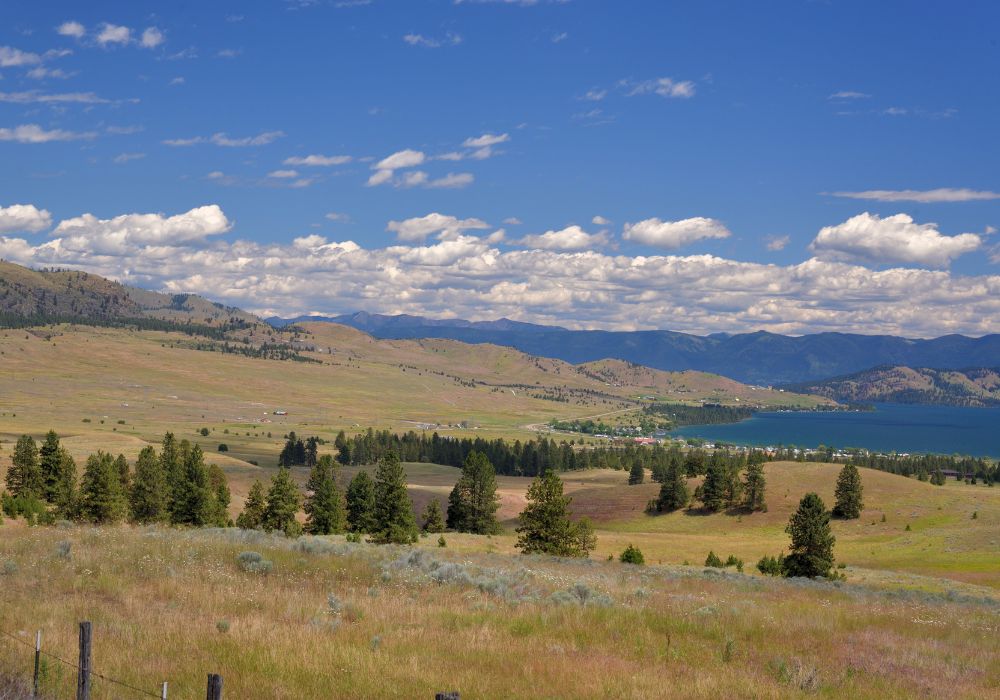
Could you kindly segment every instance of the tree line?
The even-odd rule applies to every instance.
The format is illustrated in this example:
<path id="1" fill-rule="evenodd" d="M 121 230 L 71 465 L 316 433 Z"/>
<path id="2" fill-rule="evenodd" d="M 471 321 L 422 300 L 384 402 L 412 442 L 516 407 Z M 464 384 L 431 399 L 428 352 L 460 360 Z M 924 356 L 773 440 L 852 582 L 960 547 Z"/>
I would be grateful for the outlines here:
<path id="1" fill-rule="evenodd" d="M 2 511 L 12 517 L 25 517 L 31 522 L 50 523 L 63 519 L 100 524 L 111 524 L 127 521 L 139 524 L 158 523 L 196 526 L 229 525 L 228 508 L 231 497 L 226 477 L 216 464 L 207 465 L 201 448 L 185 440 L 177 441 L 172 433 L 165 433 L 159 454 L 151 445 L 142 449 L 133 466 L 122 453 L 116 456 L 102 450 L 88 456 L 79 479 L 76 461 L 61 444 L 57 434 L 50 430 L 40 445 L 29 435 L 22 435 L 16 443 L 6 478 L 6 490 L 2 495 Z"/>

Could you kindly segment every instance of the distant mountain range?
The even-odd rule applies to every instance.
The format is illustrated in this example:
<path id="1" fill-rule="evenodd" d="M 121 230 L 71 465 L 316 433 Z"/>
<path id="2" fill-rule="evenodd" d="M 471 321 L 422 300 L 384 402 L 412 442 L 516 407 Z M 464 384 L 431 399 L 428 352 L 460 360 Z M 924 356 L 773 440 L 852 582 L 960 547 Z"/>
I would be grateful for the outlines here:
<path id="1" fill-rule="evenodd" d="M 277 328 L 304 322 L 326 322 L 342 324 L 385 338 L 426 337 L 447 337 L 445 336 L 421 335 L 413 336 L 399 333 L 412 330 L 434 328 L 456 328 L 504 332 L 536 332 L 567 331 L 560 326 L 549 326 L 520 322 L 504 318 L 493 321 L 474 322 L 458 319 L 431 319 L 406 314 L 394 315 L 371 314 L 366 312 L 355 313 L 330 317 L 326 316 L 304 315 L 288 319 L 277 317 L 266 318 L 266 322 Z"/>
<path id="2" fill-rule="evenodd" d="M 696 370 L 713 372 L 744 382 L 768 385 L 806 382 L 841 376 L 884 365 L 953 369 L 1000 366 L 1000 334 L 974 338 L 954 334 L 929 340 L 841 333 L 822 333 L 795 337 L 763 332 L 701 336 L 671 331 L 582 331 L 503 320 L 485 322 L 359 313 L 332 317 L 301 317 L 297 319 L 268 319 L 274 326 L 302 320 L 326 320 L 356 328 L 381 338 L 447 338 L 470 343 L 490 343 L 510 346 L 530 354 L 555 358 L 578 364 L 605 358 L 616 358 L 667 371 Z"/>
<path id="3" fill-rule="evenodd" d="M 824 396 L 840 402 L 882 402 L 928 404 L 983 407 L 988 406 L 1000 406 L 1000 368 L 978 368 L 959 370 L 948 370 L 894 366 L 884 366 L 819 382 L 806 382 L 785 387 L 790 390 Z"/>

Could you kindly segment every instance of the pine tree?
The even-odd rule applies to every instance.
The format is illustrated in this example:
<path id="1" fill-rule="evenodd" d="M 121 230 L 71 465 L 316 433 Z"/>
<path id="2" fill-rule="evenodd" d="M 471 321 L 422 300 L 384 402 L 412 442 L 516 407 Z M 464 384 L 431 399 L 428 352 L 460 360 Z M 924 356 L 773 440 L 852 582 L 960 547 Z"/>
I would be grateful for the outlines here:
<path id="1" fill-rule="evenodd" d="M 862 498 L 863 490 L 860 473 L 855 465 L 847 464 L 842 469 L 838 477 L 835 492 L 835 505 L 832 513 L 834 517 L 848 519 L 859 519 L 863 506 Z"/>
<path id="2" fill-rule="evenodd" d="M 312 469 L 306 488 L 308 492 L 304 505 L 304 510 L 307 516 L 305 532 L 315 535 L 327 535 L 341 532 L 344 528 L 344 507 L 334 477 L 333 459 L 328 455 L 323 455 Z"/>
<path id="3" fill-rule="evenodd" d="M 120 476 L 114 458 L 109 454 L 100 451 L 88 458 L 81 483 L 80 506 L 80 516 L 86 521 L 99 524 L 108 524 L 121 522 L 126 517 L 128 509 L 127 500 L 121 488 Z"/>
<path id="4" fill-rule="evenodd" d="M 77 489 L 77 471 L 75 461 L 65 448 L 60 447 L 58 451 L 58 479 L 53 496 L 53 502 L 57 514 L 65 518 L 75 518 L 78 498 Z"/>
<path id="5" fill-rule="evenodd" d="M 263 524 L 263 518 L 266 505 L 265 495 L 263 485 L 259 480 L 255 480 L 251 488 L 245 501 L 243 510 L 236 520 L 236 527 L 246 530 L 252 530 L 261 529 Z"/>
<path id="6" fill-rule="evenodd" d="M 664 477 L 656 504 L 656 511 L 661 512 L 673 512 L 688 505 L 690 497 L 682 465 L 678 462 L 671 462 Z"/>
<path id="7" fill-rule="evenodd" d="M 42 474 L 39 462 L 38 448 L 33 438 L 29 435 L 25 434 L 18 439 L 6 478 L 7 487 L 12 497 L 41 498 L 43 494 L 43 483 Z"/>
<path id="8" fill-rule="evenodd" d="M 629 473 L 628 484 L 631 485 L 638 485 L 643 483 L 645 474 L 643 467 L 640 461 L 637 458 L 633 463 Z"/>
<path id="9" fill-rule="evenodd" d="M 208 466 L 207 474 L 210 499 L 209 513 L 207 524 L 219 527 L 226 527 L 232 525 L 228 511 L 231 500 L 231 494 L 226 476 L 220 467 L 213 463 Z"/>
<path id="10" fill-rule="evenodd" d="M 201 527 L 212 523 L 214 499 L 208 480 L 208 474 L 201 447 L 197 445 L 192 447 L 187 441 L 183 440 L 178 451 L 182 460 L 183 470 L 180 483 L 175 485 L 173 490 L 174 494 L 171 513 L 171 523 Z"/>
<path id="11" fill-rule="evenodd" d="M 129 463 L 123 454 L 119 454 L 115 461 L 115 467 L 119 475 L 123 494 L 128 494 L 131 488 L 131 477 Z"/>
<path id="12" fill-rule="evenodd" d="M 286 468 L 280 468 L 277 474 L 273 477 L 266 499 L 266 504 L 262 519 L 262 526 L 265 531 L 280 531 L 289 536 L 297 536 L 302 530 L 295 518 L 301 502 L 301 496 L 297 487 L 291 477 L 290 470 Z"/>
<path id="13" fill-rule="evenodd" d="M 356 533 L 368 533 L 374 531 L 376 525 L 375 516 L 375 484 L 366 471 L 359 471 L 349 484 L 346 494 L 347 517 L 350 530 Z"/>
<path id="14" fill-rule="evenodd" d="M 482 452 L 472 451 L 465 460 L 461 476 L 449 496 L 448 527 L 457 531 L 479 534 L 496 534 L 501 530 L 495 514 L 500 504 L 496 492 L 497 487 L 494 467 Z"/>
<path id="15" fill-rule="evenodd" d="M 549 470 L 535 478 L 528 490 L 526 507 L 519 516 L 520 522 L 516 546 L 525 554 L 540 553 L 558 556 L 587 557 L 597 544 L 592 528 L 586 519 L 576 522 L 570 520 L 568 507 L 573 499 L 563 495 L 563 483 L 554 471 Z"/>
<path id="16" fill-rule="evenodd" d="M 140 451 L 136 464 L 134 477 L 130 494 L 131 517 L 134 522 L 143 524 L 167 521 L 169 517 L 167 509 L 168 499 L 166 476 L 153 446 L 147 446 Z"/>
<path id="17" fill-rule="evenodd" d="M 786 576 L 801 577 L 812 577 L 828 575 L 834 563 L 833 550 L 835 539 L 831 532 L 829 524 L 830 517 L 821 498 L 816 493 L 808 493 L 802 499 L 797 510 L 792 516 L 785 531 L 791 536 L 790 554 L 784 559 L 784 571 Z"/>
<path id="18" fill-rule="evenodd" d="M 61 462 L 60 453 L 60 444 L 58 435 L 51 429 L 46 435 L 45 439 L 39 450 L 39 464 L 41 473 L 42 485 L 41 497 L 48 503 L 55 503 L 60 491 L 62 483 L 60 467 Z"/>
<path id="19" fill-rule="evenodd" d="M 415 541 L 417 534 L 412 505 L 406 489 L 405 472 L 395 452 L 389 451 L 380 459 L 376 469 L 375 486 L 376 499 L 375 510 L 375 531 L 371 533 L 373 542 L 385 544 L 386 543 L 406 544 Z"/>
<path id="20" fill-rule="evenodd" d="M 175 502 L 180 495 L 181 484 L 184 480 L 184 465 L 180 447 L 172 433 L 166 432 L 161 445 L 160 461 L 167 488 L 167 495 L 168 511 L 172 513 L 176 506 Z"/>
<path id="21" fill-rule="evenodd" d="M 745 508 L 751 511 L 767 511 L 765 499 L 766 484 L 762 459 L 751 457 L 747 466 L 744 485 L 744 494 L 743 503 Z"/>
<path id="22" fill-rule="evenodd" d="M 445 530 L 445 524 L 440 503 L 436 498 L 432 498 L 425 508 L 422 518 L 422 528 L 425 532 L 432 533 L 439 533 Z"/>
<path id="23" fill-rule="evenodd" d="M 699 487 L 698 496 L 702 502 L 704 509 L 714 513 L 722 510 L 726 501 L 726 477 L 724 465 L 714 460 L 709 464 L 703 484 Z"/>

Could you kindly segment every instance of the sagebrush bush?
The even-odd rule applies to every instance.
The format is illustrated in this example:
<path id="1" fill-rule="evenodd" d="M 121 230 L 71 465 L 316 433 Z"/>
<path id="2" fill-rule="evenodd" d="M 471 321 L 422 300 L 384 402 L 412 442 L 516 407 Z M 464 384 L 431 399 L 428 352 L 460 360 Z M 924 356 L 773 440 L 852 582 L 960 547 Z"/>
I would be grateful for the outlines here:
<path id="1" fill-rule="evenodd" d="M 273 563 L 269 560 L 265 559 L 259 552 L 251 551 L 246 551 L 240 553 L 237 557 L 238 564 L 243 571 L 250 573 L 267 575 L 273 568 Z"/>

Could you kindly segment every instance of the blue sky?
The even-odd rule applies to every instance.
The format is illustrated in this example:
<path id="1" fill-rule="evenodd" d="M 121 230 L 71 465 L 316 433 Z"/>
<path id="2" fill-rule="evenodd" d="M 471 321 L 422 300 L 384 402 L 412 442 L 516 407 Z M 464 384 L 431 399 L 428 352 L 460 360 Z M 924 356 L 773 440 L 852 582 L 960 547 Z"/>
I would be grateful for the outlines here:
<path id="1" fill-rule="evenodd" d="M 0 256 L 32 266 L 83 267 L 142 287 L 195 292 L 265 313 L 373 311 L 484 318 L 502 316 L 581 327 L 799 331 L 840 330 L 925 335 L 1000 332 L 1000 184 L 996 164 L 1000 149 L 1000 9 L 992 2 L 565 2 L 325 0 L 191 3 L 180 9 L 150 2 L 36 3 L 7 0 L 0 16 Z"/>

